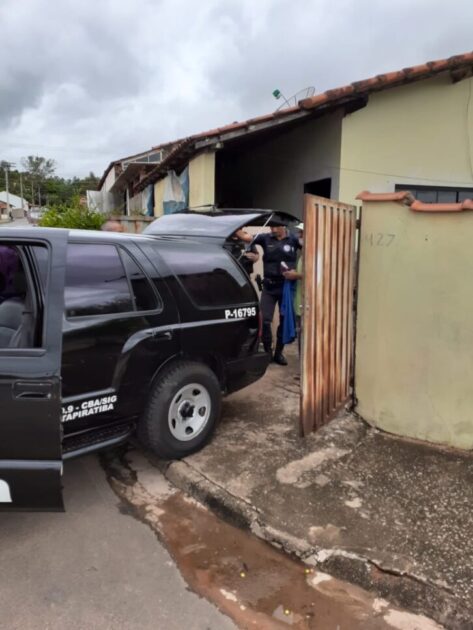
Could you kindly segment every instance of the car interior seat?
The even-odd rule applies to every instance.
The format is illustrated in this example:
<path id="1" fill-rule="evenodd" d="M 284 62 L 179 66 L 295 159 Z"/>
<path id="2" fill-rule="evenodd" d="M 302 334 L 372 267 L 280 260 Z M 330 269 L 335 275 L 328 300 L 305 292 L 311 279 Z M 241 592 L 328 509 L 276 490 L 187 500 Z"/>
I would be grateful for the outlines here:
<path id="1" fill-rule="evenodd" d="M 19 269 L 15 274 L 13 283 L 14 287 L 14 295 L 5 299 L 0 305 L 0 347 L 5 348 L 11 347 L 20 348 L 34 347 L 34 318 L 32 302 L 28 290 L 27 280 L 23 269 Z"/>

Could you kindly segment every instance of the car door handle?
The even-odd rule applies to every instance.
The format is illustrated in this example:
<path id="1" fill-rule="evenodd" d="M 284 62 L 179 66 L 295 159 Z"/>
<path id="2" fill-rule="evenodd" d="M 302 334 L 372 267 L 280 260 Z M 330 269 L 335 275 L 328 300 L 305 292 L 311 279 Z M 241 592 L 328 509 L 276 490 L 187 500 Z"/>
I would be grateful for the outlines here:
<path id="1" fill-rule="evenodd" d="M 159 340 L 171 340 L 172 338 L 172 333 L 169 329 L 164 331 L 157 331 L 153 332 L 153 338 Z"/>
<path id="2" fill-rule="evenodd" d="M 13 398 L 23 400 L 50 400 L 53 394 L 53 385 L 50 383 L 23 382 L 19 381 L 13 384 Z"/>

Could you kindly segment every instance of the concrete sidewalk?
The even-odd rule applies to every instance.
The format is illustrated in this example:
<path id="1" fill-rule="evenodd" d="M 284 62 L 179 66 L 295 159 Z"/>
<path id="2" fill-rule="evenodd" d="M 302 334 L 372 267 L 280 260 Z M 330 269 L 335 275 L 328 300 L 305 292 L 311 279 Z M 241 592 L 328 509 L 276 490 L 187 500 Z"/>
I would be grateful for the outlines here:
<path id="1" fill-rule="evenodd" d="M 352 416 L 342 415 L 308 439 L 299 438 L 297 427 L 299 383 L 294 377 L 297 357 L 291 356 L 291 368 L 272 367 L 262 381 L 228 398 L 224 406 L 224 418 L 212 443 L 202 451 L 184 460 L 166 465 L 155 462 L 172 482 L 235 523 L 325 572 L 357 584 L 417 613 L 423 613 L 449 628 L 473 628 L 473 544 L 471 510 L 473 502 L 473 455 L 429 447 L 423 444 L 397 439 L 374 430 Z"/>

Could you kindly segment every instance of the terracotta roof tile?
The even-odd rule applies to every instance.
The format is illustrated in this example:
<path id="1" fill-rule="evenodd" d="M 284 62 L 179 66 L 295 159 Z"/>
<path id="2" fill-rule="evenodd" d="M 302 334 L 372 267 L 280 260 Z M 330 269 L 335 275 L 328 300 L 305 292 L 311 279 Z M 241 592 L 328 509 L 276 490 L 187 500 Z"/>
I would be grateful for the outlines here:
<path id="1" fill-rule="evenodd" d="M 410 209 L 417 212 L 456 212 L 469 211 L 473 210 L 473 200 L 467 199 L 460 203 L 424 203 L 420 201 L 416 200 L 411 204 Z"/>
<path id="2" fill-rule="evenodd" d="M 469 211 L 473 211 L 473 200 L 467 199 L 459 203 L 425 203 L 418 200 L 408 191 L 403 191 L 383 193 L 372 193 L 368 191 L 363 191 L 357 195 L 356 199 L 366 202 L 401 202 L 409 206 L 411 210 L 416 212 L 431 213 L 456 212 Z"/>
<path id="3" fill-rule="evenodd" d="M 446 59 L 441 59 L 383 74 L 359 81 L 304 99 L 298 103 L 302 109 L 314 109 L 326 103 L 341 100 L 351 96 L 360 96 L 429 78 L 448 71 L 469 70 L 473 68 L 473 51 L 460 55 L 456 55 Z"/>
<path id="4" fill-rule="evenodd" d="M 393 201 L 402 202 L 408 205 L 414 202 L 415 198 L 409 191 L 403 191 L 384 193 L 372 193 L 369 191 L 363 191 L 357 195 L 356 199 L 364 201 Z"/>
<path id="5" fill-rule="evenodd" d="M 429 78 L 443 72 L 468 71 L 473 70 L 473 51 L 443 59 L 438 60 L 379 75 L 324 92 L 302 100 L 296 106 L 249 119 L 241 122 L 234 122 L 227 125 L 191 135 L 172 142 L 169 142 L 154 146 L 153 149 L 161 149 L 172 146 L 171 153 L 175 156 L 175 152 L 190 142 L 214 137 L 234 131 L 247 129 L 253 125 L 260 124 L 266 122 L 283 120 L 297 113 L 307 112 L 328 105 L 338 106 L 347 101 L 379 91 Z M 112 162 L 102 177 L 101 184 L 105 179 L 106 175 L 113 165 L 121 161 Z M 147 177 L 147 182 L 151 178 Z"/>

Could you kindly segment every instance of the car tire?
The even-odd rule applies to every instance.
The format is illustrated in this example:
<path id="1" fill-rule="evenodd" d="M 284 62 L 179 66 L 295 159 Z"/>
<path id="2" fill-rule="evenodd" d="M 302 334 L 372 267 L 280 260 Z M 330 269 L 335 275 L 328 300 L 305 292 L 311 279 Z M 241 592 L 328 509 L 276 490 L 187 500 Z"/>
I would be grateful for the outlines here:
<path id="1" fill-rule="evenodd" d="M 164 372 L 160 374 L 151 394 L 146 408 L 138 424 L 138 437 L 142 444 L 159 457 L 165 459 L 179 459 L 199 450 L 208 443 L 220 418 L 222 397 L 220 384 L 214 372 L 204 364 L 188 361 L 177 361 Z"/>

